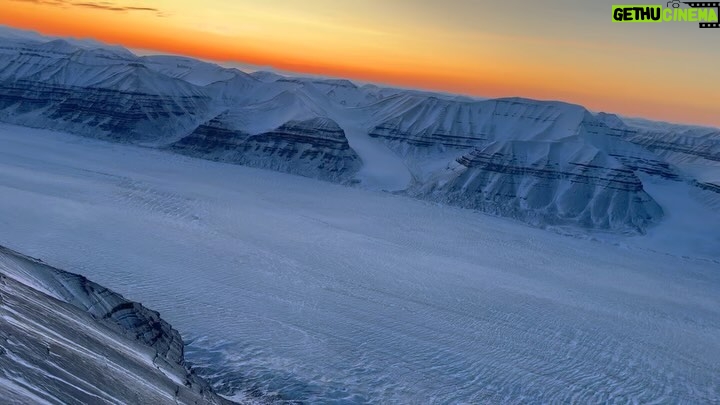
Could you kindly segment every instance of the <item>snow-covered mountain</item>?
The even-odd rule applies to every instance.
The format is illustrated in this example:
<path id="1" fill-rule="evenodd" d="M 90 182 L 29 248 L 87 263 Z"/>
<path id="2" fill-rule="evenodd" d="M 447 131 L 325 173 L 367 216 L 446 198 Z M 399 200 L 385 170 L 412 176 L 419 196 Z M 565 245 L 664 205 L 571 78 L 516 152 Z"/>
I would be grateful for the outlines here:
<path id="1" fill-rule="evenodd" d="M 444 202 L 520 219 L 539 226 L 576 224 L 587 228 L 623 230 L 643 229 L 662 218 L 663 210 L 644 190 L 641 180 L 629 168 L 600 150 L 580 141 L 550 142 L 513 140 L 495 142 L 464 155 L 453 165 L 416 191 L 418 195 Z"/>
<path id="2" fill-rule="evenodd" d="M 387 190 L 515 218 L 540 226 L 561 225 L 641 234 L 663 219 L 663 210 L 645 188 L 646 179 L 687 182 L 697 189 L 696 199 L 708 205 L 720 201 L 720 133 L 718 129 L 646 124 L 605 113 L 592 113 L 581 106 L 558 102 L 511 98 L 487 100 L 367 85 L 359 86 L 347 80 L 289 77 L 267 72 L 247 73 L 184 57 L 166 56 L 136 56 L 121 48 L 104 47 L 92 42 L 56 40 L 0 30 L 0 120 L 9 123 L 62 131 L 109 140 L 144 144 L 203 158 L 275 170 L 374 189 Z"/>
<path id="3" fill-rule="evenodd" d="M 39 261 L 0 246 L 0 398 L 2 403 L 87 403 L 106 404 L 129 403 L 178 404 L 227 404 L 232 403 L 213 393 L 209 385 L 184 367 L 184 345 L 179 333 L 154 312 L 78 275 L 51 267 Z"/>
<path id="4" fill-rule="evenodd" d="M 207 116 L 212 107 L 211 98 L 200 87 L 153 70 L 129 52 L 103 48 L 93 49 L 82 48 L 63 40 L 54 40 L 46 43 L 4 41 L 0 51 L 0 120 L 36 127 L 46 127 L 89 136 L 124 142 L 161 142 L 175 134 L 190 131 Z"/>
<path id="5" fill-rule="evenodd" d="M 337 123 L 327 118 L 316 118 L 300 121 L 289 121 L 273 130 L 259 134 L 253 135 L 232 127 L 232 121 L 227 122 L 228 115 L 223 115 L 199 127 L 191 134 L 172 145 L 173 150 L 195 156 L 209 159 L 236 163 L 334 181 L 342 181 L 350 179 L 359 169 L 362 163 L 356 152 L 350 147 L 344 132 Z"/>

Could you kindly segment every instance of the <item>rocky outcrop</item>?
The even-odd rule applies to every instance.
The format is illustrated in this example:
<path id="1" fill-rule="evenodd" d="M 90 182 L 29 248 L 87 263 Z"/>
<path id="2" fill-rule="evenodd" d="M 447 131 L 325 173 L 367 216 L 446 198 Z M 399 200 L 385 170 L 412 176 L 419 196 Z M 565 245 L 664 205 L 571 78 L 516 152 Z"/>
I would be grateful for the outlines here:
<path id="1" fill-rule="evenodd" d="M 409 96 L 400 97 L 401 100 L 392 99 L 383 103 L 382 109 L 389 111 L 398 109 L 398 114 L 393 114 L 387 117 L 370 130 L 369 136 L 392 142 L 406 143 L 413 146 L 422 147 L 441 146 L 445 147 L 466 148 L 481 144 L 488 141 L 492 138 L 492 128 L 479 119 L 485 111 L 481 103 L 459 102 L 432 97 L 428 98 L 418 98 Z"/>
<path id="2" fill-rule="evenodd" d="M 67 403 L 177 403 L 229 403 L 214 394 L 207 384 L 184 367 L 183 342 L 179 333 L 155 312 L 79 275 L 60 270 L 6 248 L 0 247 L 0 311 L 5 316 L 0 316 L 0 378 L 10 381 L 0 385 L 0 394 L 5 390 L 5 398 L 55 399 Z"/>
<path id="3" fill-rule="evenodd" d="M 208 116 L 211 98 L 199 88 L 188 83 L 156 72 L 126 55 L 116 55 L 106 50 L 89 50 L 54 42 L 46 44 L 30 44 L 0 52 L 0 120 L 10 123 L 74 133 L 82 135 L 125 142 L 159 142 L 188 132 Z"/>
<path id="4" fill-rule="evenodd" d="M 505 198 L 504 189 L 492 197 L 493 187 L 483 187 L 481 200 L 470 202 L 472 195 L 457 196 L 457 190 L 447 189 L 450 194 L 442 199 L 437 181 L 450 175 L 442 169 L 459 157 L 466 173 L 486 171 L 478 162 L 483 152 L 501 146 L 512 150 L 492 153 L 514 163 L 516 146 L 524 143 L 539 151 L 544 144 L 579 144 L 601 154 L 610 166 L 589 176 L 595 190 L 614 189 L 619 173 L 645 174 L 666 180 L 696 181 L 691 165 L 715 165 L 720 163 L 720 132 L 714 129 L 635 121 L 604 113 L 592 113 L 582 106 L 554 101 L 542 101 L 519 98 L 480 99 L 365 85 L 359 87 L 350 81 L 282 76 L 264 71 L 250 74 L 183 57 L 165 56 L 138 57 L 123 49 L 48 40 L 35 36 L 29 39 L 9 39 L 0 46 L 0 121 L 167 149 L 195 157 L 268 169 L 342 183 L 377 184 L 376 179 L 402 172 L 404 178 L 415 182 L 409 194 L 426 195 L 431 188 L 434 198 L 513 216 L 527 204 L 537 225 L 542 222 L 539 212 L 546 209 L 548 218 L 565 218 L 560 222 L 605 229 L 635 228 L 640 231 L 658 218 L 656 210 L 648 208 L 646 212 L 618 196 L 612 196 L 612 215 L 604 216 L 605 199 L 597 198 L 596 191 L 584 193 L 586 206 L 594 206 L 592 215 L 582 220 L 574 212 L 582 203 L 576 200 L 567 212 L 551 205 L 541 209 L 528 202 L 493 208 L 485 201 Z M 522 166 L 525 174 L 490 170 L 493 185 L 517 182 L 522 175 L 536 182 L 542 172 Z M 556 156 L 552 159 L 567 176 L 574 175 L 571 157 Z M 541 198 L 539 190 L 532 193 L 530 200 L 553 201 L 558 197 L 550 186 L 550 194 Z M 392 190 L 403 189 L 409 180 L 393 185 Z M 644 191 L 636 191 L 640 202 L 648 198 Z M 618 211 L 623 205 L 631 209 L 624 214 Z M 618 219 L 626 214 L 638 217 Z M 600 184 L 605 175 L 609 184 Z"/>
<path id="5" fill-rule="evenodd" d="M 653 131 L 640 131 L 629 138 L 630 141 L 656 153 L 661 156 L 674 162 L 682 163 L 689 162 L 691 163 L 700 160 L 706 160 L 720 165 L 720 131 L 708 129 L 703 130 L 685 131 L 678 133 L 672 133 Z"/>
<path id="6" fill-rule="evenodd" d="M 0 269 L 11 274 L 18 274 L 23 278 L 33 280 L 57 298 L 85 311 L 98 319 L 106 319 L 118 325 L 137 339 L 154 348 L 158 354 L 173 363 L 183 364 L 183 343 L 179 333 L 160 317 L 158 313 L 150 310 L 139 304 L 128 300 L 120 295 L 91 281 L 80 275 L 59 270 L 0 246 L 0 253 L 3 259 Z"/>
<path id="7" fill-rule="evenodd" d="M 720 182 L 713 182 L 692 180 L 690 183 L 693 187 L 691 194 L 699 201 L 716 210 L 720 209 Z"/>
<path id="8" fill-rule="evenodd" d="M 716 184 L 711 182 L 702 182 L 694 181 L 692 184 L 699 188 L 703 190 L 709 191 L 713 193 L 720 194 L 720 184 Z"/>
<path id="9" fill-rule="evenodd" d="M 679 180 L 681 176 L 678 169 L 651 151 L 629 141 L 637 132 L 631 129 L 610 127 L 588 115 L 579 125 L 578 134 L 586 141 L 614 158 L 631 170 L 670 180 Z"/>
<path id="10" fill-rule="evenodd" d="M 232 128 L 232 124 L 220 116 L 199 127 L 196 131 L 172 145 L 173 149 L 193 156 L 269 169 L 327 180 L 342 181 L 349 179 L 358 171 L 362 163 L 359 157 L 350 146 L 342 129 L 332 120 L 325 118 L 317 118 L 301 121 L 290 121 L 271 131 L 253 135 Z"/>
<path id="11" fill-rule="evenodd" d="M 382 118 L 370 132 L 369 136 L 386 140 L 397 152 L 406 153 L 407 149 L 397 145 L 409 145 L 419 148 L 430 148 L 435 147 L 465 149 L 485 146 L 494 141 L 562 141 L 569 137 L 580 136 L 597 148 L 614 157 L 633 170 L 670 179 L 679 179 L 679 174 L 675 168 L 650 151 L 628 141 L 639 132 L 622 124 L 618 117 L 608 114 L 593 115 L 583 107 L 559 102 L 549 102 L 514 98 L 479 101 L 462 101 L 429 97 L 413 101 L 407 97 L 404 101 L 388 100 L 383 108 L 394 112 Z"/>
<path id="12" fill-rule="evenodd" d="M 660 220 L 663 215 L 662 209 L 643 189 L 643 185 L 633 171 L 606 154 L 589 145 L 577 140 L 573 142 L 552 142 L 520 141 L 496 142 L 484 148 L 478 148 L 458 159 L 457 164 L 439 175 L 432 181 L 413 190 L 414 195 L 442 202 L 518 219 L 537 226 L 556 225 L 571 225 L 594 229 L 643 233 L 648 226 Z"/>
<path id="13" fill-rule="evenodd" d="M 482 146 L 496 140 L 555 140 L 577 134 L 579 126 L 586 112 L 582 107 L 558 102 L 542 102 L 517 98 L 476 101 L 466 101 L 433 97 L 402 96 L 382 102 L 389 105 L 382 107 L 389 112 L 370 132 L 370 136 L 391 141 L 405 142 L 417 146 L 428 146 L 441 145 L 446 147 L 467 148 Z"/>

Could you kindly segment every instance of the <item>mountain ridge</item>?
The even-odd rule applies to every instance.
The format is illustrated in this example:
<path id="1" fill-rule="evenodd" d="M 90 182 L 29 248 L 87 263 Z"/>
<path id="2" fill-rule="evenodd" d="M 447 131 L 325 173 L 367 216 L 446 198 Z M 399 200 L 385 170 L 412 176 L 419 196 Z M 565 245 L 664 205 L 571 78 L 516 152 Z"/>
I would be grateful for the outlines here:
<path id="1" fill-rule="evenodd" d="M 21 403 L 118 403 L 229 404 L 234 403 L 214 394 L 209 384 L 185 367 L 183 340 L 178 332 L 157 313 L 79 275 L 52 267 L 40 261 L 0 245 L 0 326 L 0 393 L 4 399 Z"/>
<path id="2" fill-rule="evenodd" d="M 702 191 L 715 194 L 720 179 L 697 178 L 691 165 L 720 166 L 720 130 L 658 126 L 650 128 L 631 125 L 615 114 L 593 113 L 581 106 L 560 101 L 540 101 L 519 97 L 480 99 L 356 84 L 346 79 L 287 77 L 267 72 L 246 73 L 186 57 L 164 56 L 135 56 L 124 50 L 62 40 L 47 40 L 19 35 L 8 39 L 0 54 L 0 121 L 164 149 L 206 159 L 253 166 L 379 190 L 386 190 L 516 218 L 537 217 L 543 221 L 525 221 L 540 227 L 554 222 L 582 228 L 642 233 L 663 219 L 663 210 L 654 206 L 653 196 L 643 191 L 643 179 L 632 179 L 637 189 L 624 192 L 641 194 L 609 198 L 610 208 L 598 210 L 608 214 L 589 221 L 560 214 L 562 210 L 533 208 L 533 203 L 511 211 L 494 209 L 481 201 L 503 195 L 489 183 L 515 183 L 516 171 L 482 169 L 489 177 L 469 195 L 468 187 L 446 179 L 483 150 L 500 145 L 508 151 L 523 143 L 536 153 L 574 149 L 563 144 L 600 152 L 607 170 L 595 170 L 594 186 L 615 184 L 607 177 L 619 170 L 645 174 L 665 180 L 702 184 Z M 536 201 L 557 199 L 556 186 L 531 187 L 520 197 Z M 567 178 L 573 159 L 545 156 L 561 169 L 552 176 Z M 596 192 L 575 193 L 573 206 L 586 207 L 594 204 Z M 322 126 L 330 121 L 338 129 L 330 144 Z M 516 151 L 504 154 L 512 164 Z M 527 176 L 537 177 L 538 173 L 525 168 Z M 638 200 L 646 209 L 635 210 Z M 477 166 L 464 168 L 471 171 L 482 170 Z"/>

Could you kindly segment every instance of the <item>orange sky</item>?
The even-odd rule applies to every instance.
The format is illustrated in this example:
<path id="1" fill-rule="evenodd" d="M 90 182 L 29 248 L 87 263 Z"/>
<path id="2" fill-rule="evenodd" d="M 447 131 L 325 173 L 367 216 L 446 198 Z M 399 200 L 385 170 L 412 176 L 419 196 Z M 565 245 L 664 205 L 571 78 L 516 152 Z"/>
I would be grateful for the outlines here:
<path id="1" fill-rule="evenodd" d="M 211 0 L 197 1 L 177 0 L 135 1 L 0 0 L 0 24 L 38 31 L 45 34 L 94 39 L 131 48 L 186 55 L 210 60 L 268 66 L 281 70 L 340 77 L 387 84 L 483 96 L 520 96 L 543 99 L 558 99 L 582 104 L 591 109 L 663 120 L 720 126 L 720 86 L 714 77 L 720 58 L 715 46 L 718 32 L 697 29 L 696 23 L 612 24 L 610 16 L 610 3 L 602 0 L 508 0 L 496 3 L 472 0 L 366 0 L 359 2 L 340 0 Z"/>

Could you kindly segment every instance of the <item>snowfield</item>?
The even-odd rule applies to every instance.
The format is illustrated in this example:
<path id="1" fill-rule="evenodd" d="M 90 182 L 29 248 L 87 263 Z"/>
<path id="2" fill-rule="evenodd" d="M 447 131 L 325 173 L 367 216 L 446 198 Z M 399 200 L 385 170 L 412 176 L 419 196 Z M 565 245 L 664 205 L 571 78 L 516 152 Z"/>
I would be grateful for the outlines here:
<path id="1" fill-rule="evenodd" d="M 0 243 L 60 268 L 81 274 L 157 311 L 191 342 L 185 356 L 220 393 L 237 399 L 250 398 L 327 403 L 369 402 L 382 403 L 586 403 L 590 402 L 713 403 L 720 399 L 720 217 L 700 203 L 681 213 L 688 185 L 659 183 L 651 191 L 670 219 L 650 229 L 647 236 L 626 237 L 599 233 L 566 236 L 468 210 L 447 207 L 386 193 L 350 188 L 291 175 L 194 159 L 170 153 L 0 124 Z M 406 175 L 398 173 L 396 184 L 401 187 Z"/>

